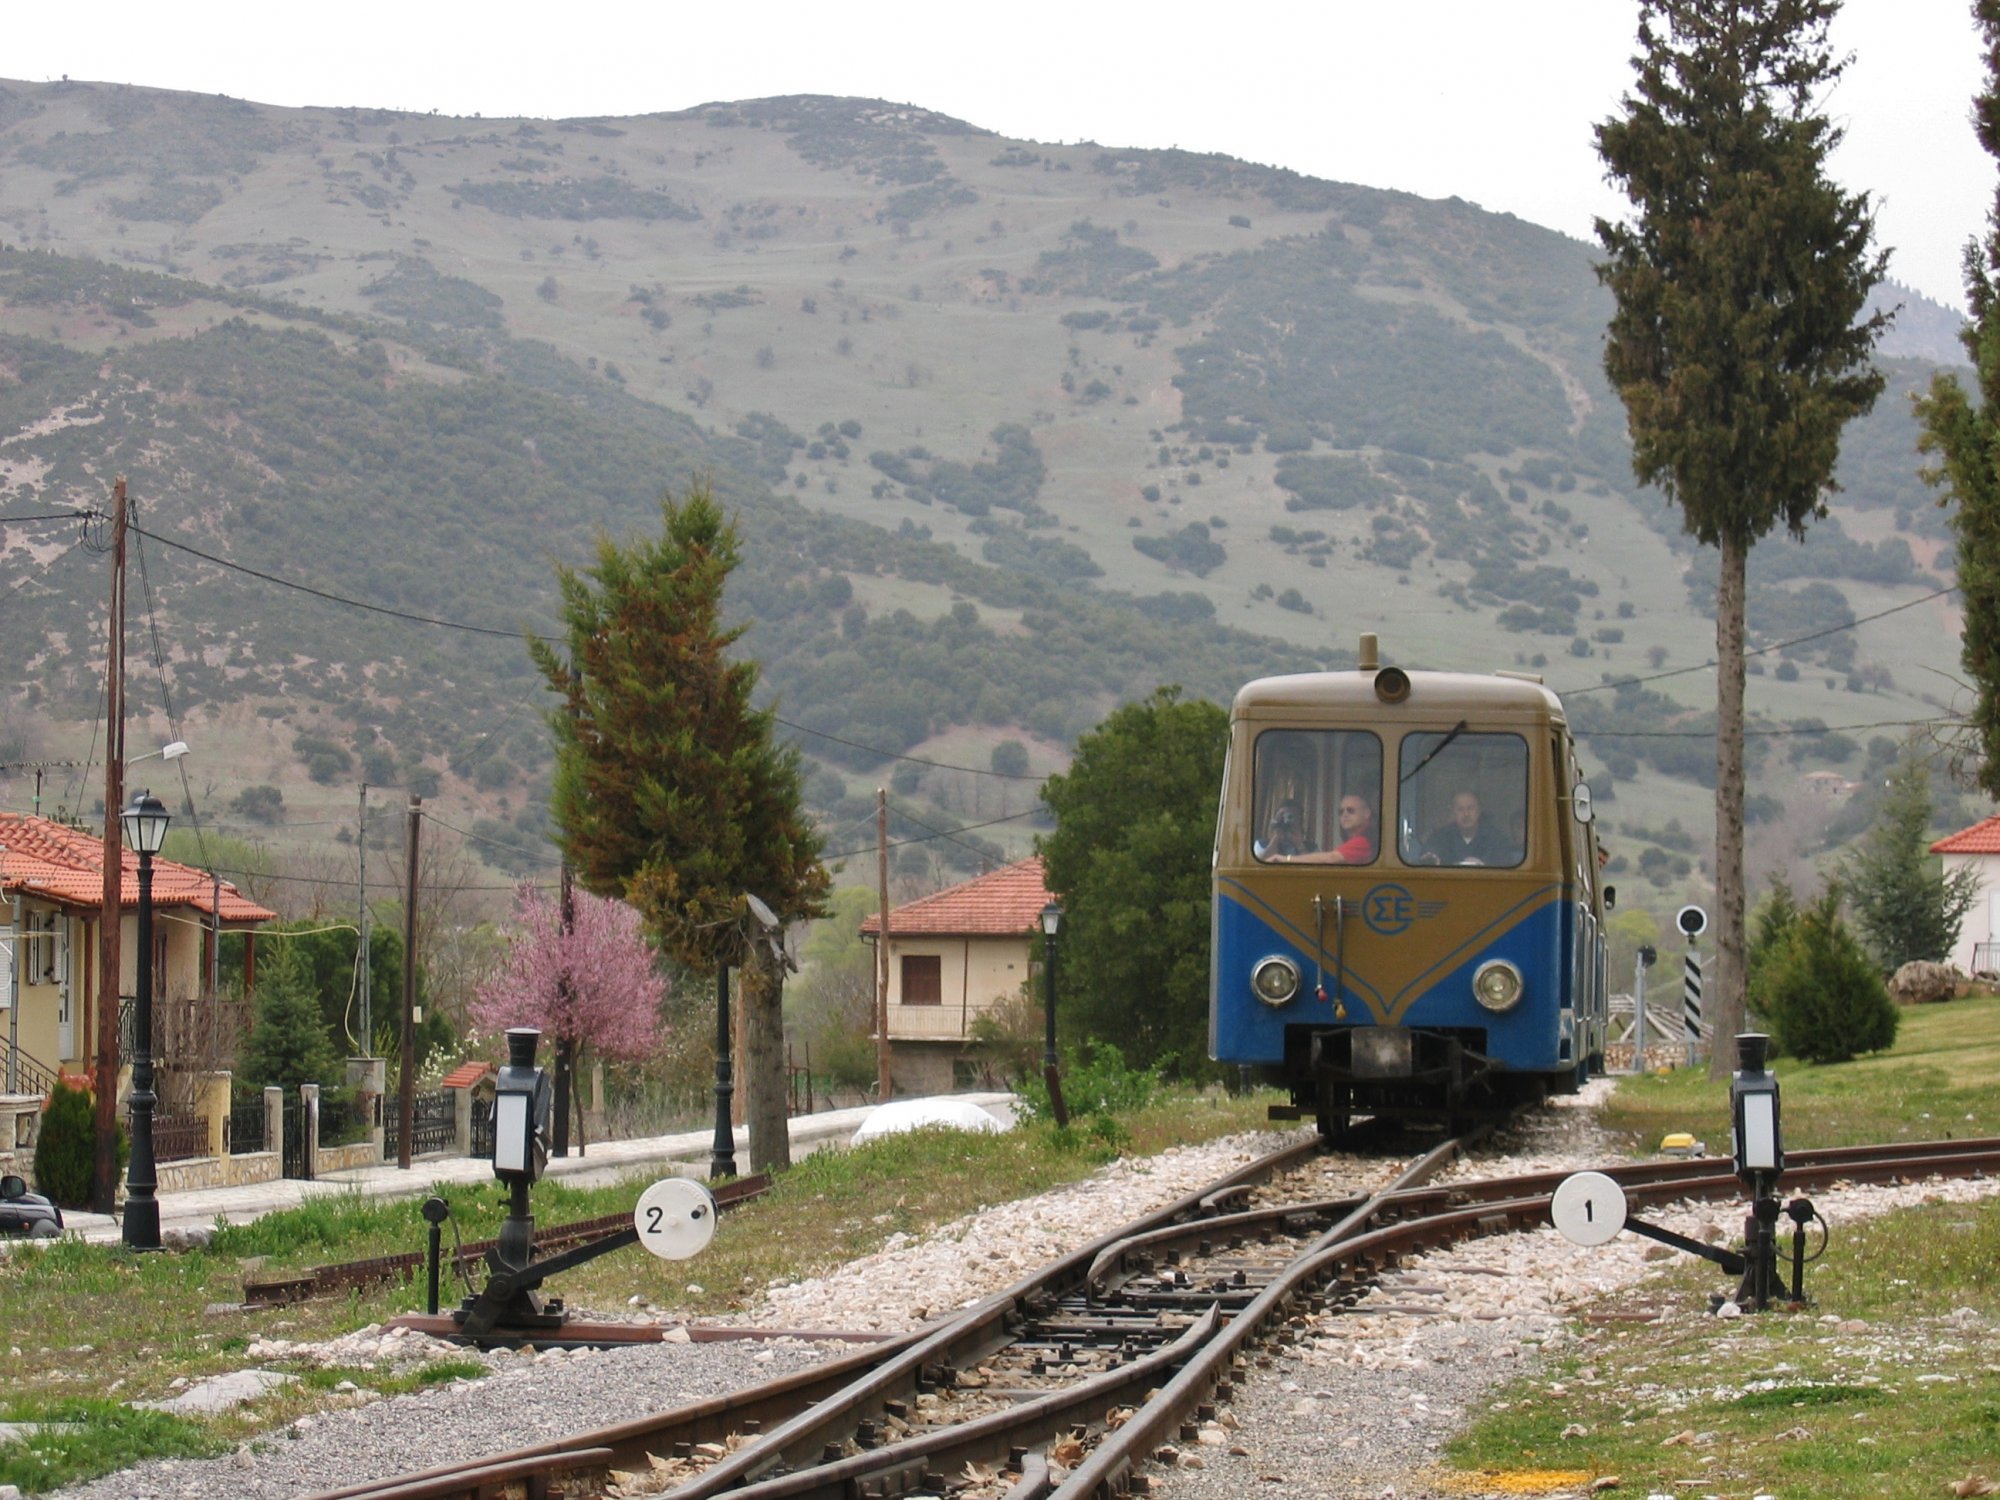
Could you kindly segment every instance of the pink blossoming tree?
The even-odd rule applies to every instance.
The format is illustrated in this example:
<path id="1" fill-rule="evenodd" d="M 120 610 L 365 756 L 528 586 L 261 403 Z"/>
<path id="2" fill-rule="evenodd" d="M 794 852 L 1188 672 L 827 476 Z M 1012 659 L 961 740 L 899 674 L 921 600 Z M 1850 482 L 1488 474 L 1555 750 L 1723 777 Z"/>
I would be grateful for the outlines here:
<path id="1" fill-rule="evenodd" d="M 654 1046 L 661 1032 L 660 1008 L 666 993 L 665 979 L 656 971 L 654 951 L 642 933 L 639 914 L 624 903 L 574 890 L 570 931 L 563 932 L 561 901 L 523 883 L 517 895 L 516 929 L 501 967 L 477 991 L 471 1014 L 480 1025 L 497 1031 L 516 1026 L 535 1026 L 553 1041 L 558 1081 L 571 1078 L 579 1052 L 586 1045 L 605 1057 L 628 1058 L 643 1055 Z M 568 1100 L 558 1097 L 557 1108 L 565 1110 Z"/>

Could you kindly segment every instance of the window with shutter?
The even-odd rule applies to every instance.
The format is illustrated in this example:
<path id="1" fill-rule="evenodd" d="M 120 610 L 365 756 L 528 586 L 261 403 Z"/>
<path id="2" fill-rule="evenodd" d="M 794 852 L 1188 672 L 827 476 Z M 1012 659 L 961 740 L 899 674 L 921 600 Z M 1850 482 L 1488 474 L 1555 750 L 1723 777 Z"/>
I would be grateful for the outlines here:
<path id="1" fill-rule="evenodd" d="M 902 975 L 901 1000 L 904 1005 L 940 1005 L 942 1001 L 941 957 L 934 955 L 909 955 L 902 958 Z"/>

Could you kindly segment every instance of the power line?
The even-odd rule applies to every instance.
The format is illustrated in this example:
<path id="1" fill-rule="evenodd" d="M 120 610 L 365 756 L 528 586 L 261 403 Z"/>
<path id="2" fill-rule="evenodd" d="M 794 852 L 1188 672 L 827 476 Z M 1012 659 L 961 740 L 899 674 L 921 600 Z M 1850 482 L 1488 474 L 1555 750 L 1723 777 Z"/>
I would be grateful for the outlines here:
<path id="1" fill-rule="evenodd" d="M 1039 784 L 1045 781 L 1046 777 L 956 765 L 890 751 L 798 724 L 773 714 L 773 721 L 786 728 L 866 752 L 883 759 L 906 762 L 935 768 L 1016 781 L 1024 781 Z"/>
<path id="2" fill-rule="evenodd" d="M 1780 728 L 1752 728 L 1743 730 L 1745 739 L 1825 735 L 1888 728 L 1905 728 L 1949 725 L 1965 722 L 1957 717 L 1884 721 L 1841 726 L 1792 726 Z M 1713 739 L 1715 735 L 1712 729 L 1681 731 L 1650 730 L 1576 729 L 1579 738 L 1658 739 L 1686 738 Z"/>
<path id="3" fill-rule="evenodd" d="M 498 638 L 519 639 L 523 632 L 474 625 L 413 613 L 350 598 L 253 568 L 134 526 L 128 526 L 129 531 L 148 537 L 164 546 L 193 555 L 218 566 L 250 576 L 279 587 L 291 589 L 346 607 L 427 625 Z"/>
<path id="4" fill-rule="evenodd" d="M 539 851 L 457 827 L 443 820 L 426 808 L 419 810 L 419 816 L 441 828 L 445 829 L 474 842 L 540 861 L 548 859 L 547 851 Z"/>
<path id="5" fill-rule="evenodd" d="M 965 826 L 948 832 L 935 830 L 925 836 L 890 840 L 886 847 L 895 848 L 927 842 L 939 837 L 950 838 L 956 833 L 962 833 L 1010 822 L 1034 815 L 1039 811 L 1031 807 L 1021 812 Z M 840 860 L 871 851 L 875 847 L 871 844 L 859 848 L 822 856 L 826 860 Z M 909 818 L 913 823 L 919 820 Z"/>
<path id="6" fill-rule="evenodd" d="M 82 545 L 81 537 L 39 567 L 24 573 L 22 577 L 0 594 L 0 598 L 10 597 L 32 583 L 38 581 L 49 573 L 59 561 L 67 557 Z"/>
<path id="7" fill-rule="evenodd" d="M 1953 584 L 1866 616 L 1855 617 L 1841 624 L 1744 652 L 1745 660 L 1790 648 L 1858 627 L 1959 591 L 1959 585 Z M 1664 671 L 1652 675 L 1561 690 L 1560 697 L 1571 698 L 1608 690 L 1617 690 L 1713 669 L 1718 664 L 1711 659 L 1697 665 Z"/>
<path id="8" fill-rule="evenodd" d="M 523 632 L 503 630 L 412 613 L 345 597 L 239 563 L 131 525 L 128 530 L 220 566 L 280 587 L 291 589 L 344 606 L 408 621 L 492 637 L 518 639 Z M 802 725 L 773 714 L 773 721 L 793 731 L 847 746 L 886 760 L 904 761 L 933 768 L 1004 779 L 1040 783 L 1045 777 L 952 764 L 898 753 Z"/>

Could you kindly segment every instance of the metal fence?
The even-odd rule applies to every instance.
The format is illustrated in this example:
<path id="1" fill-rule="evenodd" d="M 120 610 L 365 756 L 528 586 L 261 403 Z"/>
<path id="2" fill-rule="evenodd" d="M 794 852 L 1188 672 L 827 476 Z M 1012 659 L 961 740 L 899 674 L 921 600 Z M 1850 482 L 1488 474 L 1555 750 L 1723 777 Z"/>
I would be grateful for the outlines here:
<path id="1" fill-rule="evenodd" d="M 494 1106 L 492 1100 L 475 1098 L 471 1112 L 471 1139 L 469 1155 L 475 1158 L 491 1160 L 494 1150 Z"/>
<path id="2" fill-rule="evenodd" d="M 290 1179 L 311 1180 L 313 1176 L 313 1163 L 308 1141 L 308 1117 L 304 1097 L 294 1097 L 284 1103 L 282 1169 L 284 1177 Z"/>
<path id="3" fill-rule="evenodd" d="M 450 1090 L 415 1094 L 413 1101 L 413 1138 L 411 1154 L 415 1156 L 448 1151 L 455 1147 L 457 1139 L 455 1099 Z M 401 1123 L 399 1102 L 385 1099 L 383 1103 L 384 1117 L 384 1160 L 400 1160 Z"/>
<path id="4" fill-rule="evenodd" d="M 207 1156 L 209 1152 L 209 1119 L 205 1116 L 163 1116 L 156 1116 L 153 1122 L 154 1153 L 156 1161 L 165 1162 L 185 1160 Z"/>
<path id="5" fill-rule="evenodd" d="M 234 1105 L 226 1122 L 224 1139 L 225 1151 L 230 1154 L 248 1154 L 267 1150 L 266 1135 L 267 1117 L 265 1103 L 261 1096 L 250 1102 Z"/>

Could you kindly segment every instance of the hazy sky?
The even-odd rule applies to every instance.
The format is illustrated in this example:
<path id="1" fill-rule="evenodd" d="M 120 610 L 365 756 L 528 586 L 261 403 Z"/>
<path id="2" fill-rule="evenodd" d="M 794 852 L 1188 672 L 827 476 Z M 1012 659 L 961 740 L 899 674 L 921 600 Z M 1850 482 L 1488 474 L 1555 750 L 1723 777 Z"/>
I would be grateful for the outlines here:
<path id="1" fill-rule="evenodd" d="M 1590 129 L 1614 111 L 1629 81 L 1637 10 L 1632 0 L 1334 0 L 1216 4 L 1016 1 L 988 4 L 766 0 L 753 4 L 418 0 L 358 0 L 312 8 L 217 0 L 135 4 L 112 0 L 72 12 L 15 3 L 6 18 L 0 77 L 111 80 L 241 97 L 279 105 L 357 105 L 492 116 L 622 115 L 681 109 L 704 102 L 809 92 L 877 97 L 929 107 L 1014 138 L 1217 151 L 1330 179 L 1466 199 L 1589 239 L 1592 214 L 1618 215 L 1625 204 L 1604 184 Z M 1835 168 L 1846 185 L 1877 197 L 1879 243 L 1892 250 L 1891 274 L 1937 299 L 1962 307 L 1961 250 L 1982 229 L 1997 179 L 1966 121 L 1982 72 L 1969 0 L 1849 0 L 1834 37 L 1855 62 L 1827 107 L 1848 134 Z"/>

